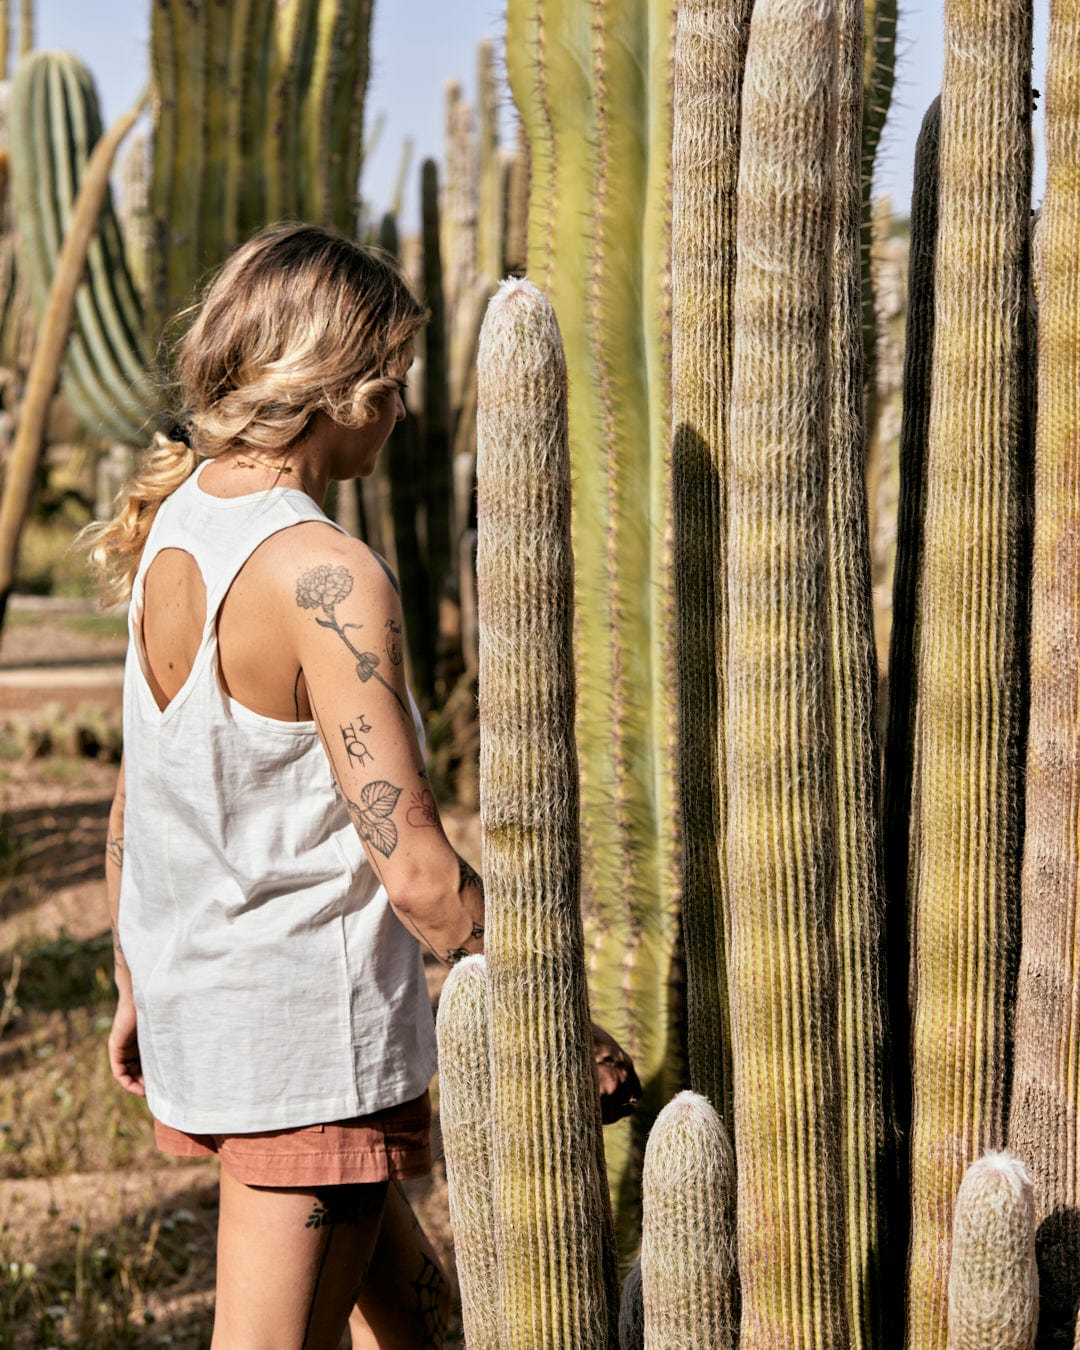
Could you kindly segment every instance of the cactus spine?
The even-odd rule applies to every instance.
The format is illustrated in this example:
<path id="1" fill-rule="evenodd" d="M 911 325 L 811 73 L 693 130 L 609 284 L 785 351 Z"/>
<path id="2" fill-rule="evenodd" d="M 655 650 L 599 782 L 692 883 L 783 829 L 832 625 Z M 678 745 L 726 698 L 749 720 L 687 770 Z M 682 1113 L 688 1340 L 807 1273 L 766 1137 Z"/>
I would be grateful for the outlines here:
<path id="1" fill-rule="evenodd" d="M 718 5 L 708 0 L 683 0 L 678 9 L 674 88 L 672 271 L 672 458 L 675 580 L 680 699 L 679 764 L 681 796 L 684 887 L 682 917 L 686 948 L 688 1037 L 691 1083 L 728 1120 L 732 1119 L 731 1048 L 726 969 L 726 772 L 722 717 L 726 648 L 725 491 L 732 350 L 732 305 L 735 276 L 735 194 L 738 166 L 740 96 L 750 4 L 745 0 Z"/>
<path id="2" fill-rule="evenodd" d="M 1031 0 L 1004 0 L 992 13 L 976 0 L 946 0 L 946 69 L 942 96 L 933 383 L 929 420 L 924 546 L 919 579 L 913 911 L 915 994 L 913 1046 L 912 1237 L 909 1276 L 909 1335 L 926 1350 L 945 1345 L 949 1214 L 964 1168 L 973 1156 L 1004 1141 L 1015 944 L 1018 937 L 1023 632 L 1027 550 L 1024 543 L 1027 259 L 1031 182 Z"/>
<path id="3" fill-rule="evenodd" d="M 1038 1322 L 1039 1282 L 1035 1256 L 1035 1204 L 1031 1179 L 1021 1162 L 1007 1153 L 990 1153 L 967 1168 L 956 1199 L 948 1293 L 948 1350 L 1033 1350 Z"/>
<path id="4" fill-rule="evenodd" d="M 487 948 L 492 1080 L 492 1142 L 502 1347 L 604 1350 L 615 1343 L 617 1303 L 610 1214 L 600 1172 L 600 1116 L 591 1046 L 579 896 L 576 760 L 573 736 L 574 682 L 571 653 L 572 561 L 569 534 L 569 462 L 566 437 L 566 367 L 554 313 L 542 294 L 526 282 L 508 282 L 492 301 L 481 337 L 479 356 L 478 579 L 480 614 L 481 813 L 488 906 Z"/>
<path id="5" fill-rule="evenodd" d="M 461 1295 L 463 1324 L 470 1350 L 499 1350 L 498 1289 L 492 1191 L 491 1089 L 485 958 L 468 956 L 450 971 L 441 992 L 437 1020 L 437 1034 L 440 1066 L 439 1117 L 445 1149 L 450 1216 L 454 1237 L 455 1261 Z"/>
<path id="6" fill-rule="evenodd" d="M 861 292 L 864 383 L 867 405 L 867 425 L 872 432 L 875 424 L 877 316 L 873 282 L 873 171 L 878 147 L 891 101 L 894 78 L 897 17 L 895 0 L 862 0 L 864 11 L 863 83 L 861 147 L 861 201 L 860 224 Z"/>
<path id="7" fill-rule="evenodd" d="M 20 260 L 38 315 L 43 313 L 90 154 L 102 131 L 93 80 L 83 64 L 67 53 L 38 53 L 22 59 L 12 87 L 11 120 L 14 194 L 20 241 Z M 62 387 L 73 407 L 92 429 L 128 442 L 136 438 L 159 398 L 147 374 L 150 357 L 144 334 L 143 308 L 131 278 L 107 187 L 97 228 L 86 255 L 87 276 L 76 292 L 76 325 L 64 364 Z"/>
<path id="8" fill-rule="evenodd" d="M 837 864 L 834 921 L 837 960 L 839 1072 L 843 1104 L 842 1135 L 848 1294 L 853 1347 L 879 1346 L 884 1313 L 881 1269 L 884 1241 L 884 1197 L 881 1190 L 887 1163 L 884 988 L 881 975 L 884 900 L 879 821 L 880 790 L 876 728 L 877 661 L 873 627 L 869 530 L 866 495 L 863 354 L 860 336 L 860 164 L 863 93 L 863 0 L 839 0 L 838 103 L 830 361 L 832 395 L 827 504 L 829 622 L 831 631 L 835 814 Z"/>
<path id="9" fill-rule="evenodd" d="M 1076 867 L 1080 851 L 1080 739 L 1075 712 L 1080 702 L 1080 550 L 1080 466 L 1075 449 L 1080 410 L 1080 9 L 1075 0 L 1057 0 L 1052 4 L 1046 92 L 1047 186 L 1039 217 L 1036 285 L 1038 296 L 1038 425 L 1036 446 L 1031 659 L 1031 705 L 1026 782 L 1025 841 L 1022 883 L 1022 952 L 1018 990 L 1014 1079 L 1009 1124 L 1009 1147 L 1029 1166 L 1035 1182 L 1042 1286 L 1040 1344 L 1071 1347 L 1074 1333 L 1080 1334 L 1080 1126 L 1080 883 Z"/>
<path id="10" fill-rule="evenodd" d="M 735 1291 L 735 1164 L 729 1137 L 718 1115 L 704 1097 L 684 1090 L 658 1114 L 647 1143 L 643 1175 L 643 1221 L 641 1270 L 646 1346 L 664 1350 L 730 1350 L 736 1344 L 737 1318 Z"/>
<path id="11" fill-rule="evenodd" d="M 757 0 L 751 21 L 743 98 L 729 485 L 727 702 L 725 734 L 729 791 L 728 881 L 732 916 L 729 964 L 732 1009 L 743 1350 L 776 1345 L 841 1348 L 849 1345 L 846 1304 L 836 1048 L 836 952 L 830 928 L 836 852 L 831 830 L 833 788 L 825 520 L 829 415 L 829 269 L 820 262 L 831 253 L 835 167 L 837 8 L 826 0 Z"/>

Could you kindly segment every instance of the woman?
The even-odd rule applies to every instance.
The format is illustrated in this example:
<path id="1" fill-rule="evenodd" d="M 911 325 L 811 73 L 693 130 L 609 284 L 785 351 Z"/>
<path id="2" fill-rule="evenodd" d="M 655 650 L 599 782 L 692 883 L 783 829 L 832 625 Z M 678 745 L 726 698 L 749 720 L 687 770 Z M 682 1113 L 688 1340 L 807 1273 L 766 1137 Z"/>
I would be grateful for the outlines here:
<path id="1" fill-rule="evenodd" d="M 187 1157 L 216 1151 L 222 1161 L 214 1350 L 336 1348 L 348 1322 L 355 1347 L 441 1347 L 448 1309 L 448 1282 L 398 1183 L 428 1171 L 429 1082 L 436 1061 L 421 947 L 449 964 L 484 947 L 483 883 L 446 840 L 424 766 L 422 726 L 402 673 L 402 610 L 393 577 L 379 556 L 330 522 L 320 508 L 328 483 L 368 474 L 398 420 L 415 336 L 426 316 L 395 267 L 381 257 L 318 228 L 276 227 L 247 243 L 224 265 L 179 350 L 178 373 L 186 408 L 183 439 L 156 438 L 114 520 L 87 531 L 110 598 L 131 597 L 124 703 L 125 756 L 109 826 L 107 889 L 114 927 L 118 1003 L 108 1047 L 113 1074 L 125 1090 L 146 1096 L 161 1149 Z M 629 1098 L 637 1086 L 624 1055 L 608 1041 L 598 1051 L 606 1096 Z"/>

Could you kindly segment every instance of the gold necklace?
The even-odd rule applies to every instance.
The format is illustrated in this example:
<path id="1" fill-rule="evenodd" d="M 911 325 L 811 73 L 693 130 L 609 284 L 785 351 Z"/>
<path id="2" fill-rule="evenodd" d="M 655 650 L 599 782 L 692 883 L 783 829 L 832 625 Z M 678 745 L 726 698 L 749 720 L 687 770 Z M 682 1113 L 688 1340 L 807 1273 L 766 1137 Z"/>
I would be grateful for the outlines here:
<path id="1" fill-rule="evenodd" d="M 293 467 L 283 462 L 275 464 L 250 455 L 242 455 L 238 453 L 233 462 L 233 467 L 248 469 L 264 468 L 275 472 L 288 474 L 295 478 L 298 482 L 302 482 L 300 475 Z"/>

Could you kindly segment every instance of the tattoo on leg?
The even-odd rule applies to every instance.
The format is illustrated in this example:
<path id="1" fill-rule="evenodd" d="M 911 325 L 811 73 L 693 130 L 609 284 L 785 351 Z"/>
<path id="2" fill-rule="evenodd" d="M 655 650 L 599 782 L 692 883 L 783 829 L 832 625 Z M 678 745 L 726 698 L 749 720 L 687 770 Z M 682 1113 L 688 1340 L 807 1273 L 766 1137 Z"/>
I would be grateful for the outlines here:
<path id="1" fill-rule="evenodd" d="M 445 1282 L 441 1272 L 425 1253 L 421 1253 L 422 1265 L 417 1279 L 409 1282 L 415 1296 L 415 1304 L 419 1322 L 424 1334 L 422 1345 L 427 1350 L 442 1350 L 447 1328 L 442 1306 Z"/>
<path id="2" fill-rule="evenodd" d="M 346 752 L 350 760 L 355 760 L 357 765 L 361 767 L 369 761 L 373 761 L 374 757 L 364 742 L 360 738 L 360 732 L 370 732 L 371 726 L 365 722 L 361 713 L 359 720 L 359 727 L 355 722 L 340 727 Z"/>
<path id="3" fill-rule="evenodd" d="M 306 572 L 298 579 L 296 590 L 296 600 L 299 607 L 307 609 L 321 609 L 327 618 L 315 618 L 316 623 L 335 632 L 356 660 L 356 673 L 363 683 L 375 678 L 392 694 L 405 716 L 411 720 L 410 712 L 396 689 L 377 670 L 381 660 L 375 652 L 361 651 L 349 639 L 347 630 L 362 628 L 362 624 L 341 624 L 336 617 L 335 607 L 351 593 L 354 583 L 352 576 L 344 566 L 322 565 Z"/>
<path id="4" fill-rule="evenodd" d="M 388 1182 L 373 1182 L 335 1185 L 314 1189 L 315 1201 L 314 1207 L 305 1224 L 306 1228 L 316 1229 L 337 1224 L 355 1224 L 379 1213 L 384 1203 L 388 1187 Z"/>
<path id="5" fill-rule="evenodd" d="M 378 780 L 364 786 L 361 791 L 359 803 L 346 799 L 347 808 L 361 839 L 388 859 L 393 853 L 398 841 L 397 827 L 390 818 L 401 794 L 401 789 L 383 780 Z"/>
<path id="6" fill-rule="evenodd" d="M 124 849 L 124 836 L 107 836 L 106 847 L 106 856 L 116 867 L 122 867 L 123 863 Z"/>

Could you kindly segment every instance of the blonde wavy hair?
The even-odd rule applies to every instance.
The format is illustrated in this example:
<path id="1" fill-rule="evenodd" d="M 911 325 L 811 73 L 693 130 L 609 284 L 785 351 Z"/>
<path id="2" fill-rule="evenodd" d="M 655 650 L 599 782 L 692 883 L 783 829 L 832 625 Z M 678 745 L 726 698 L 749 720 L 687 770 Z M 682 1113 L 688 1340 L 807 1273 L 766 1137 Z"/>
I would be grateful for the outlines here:
<path id="1" fill-rule="evenodd" d="M 428 317 L 394 261 L 318 226 L 286 225 L 265 230 L 235 251 L 218 272 L 179 347 L 175 366 L 182 410 L 169 434 L 158 433 L 117 500 L 114 519 L 92 522 L 78 537 L 97 569 L 103 600 L 114 603 L 128 598 L 157 506 L 190 476 L 200 460 L 240 447 L 279 455 L 302 440 L 314 415 L 321 410 L 338 423 L 355 429 L 377 418 L 382 402 L 404 376 L 412 339 Z"/>

